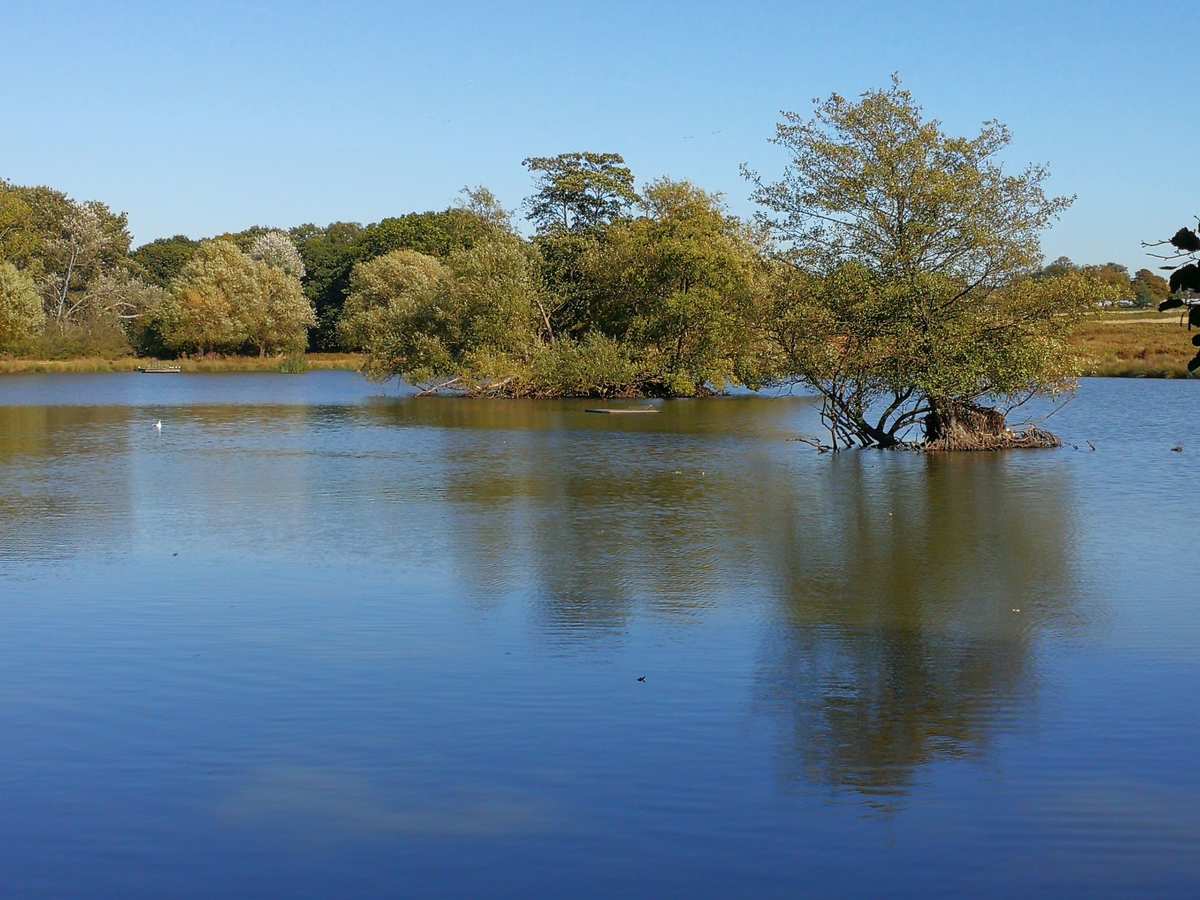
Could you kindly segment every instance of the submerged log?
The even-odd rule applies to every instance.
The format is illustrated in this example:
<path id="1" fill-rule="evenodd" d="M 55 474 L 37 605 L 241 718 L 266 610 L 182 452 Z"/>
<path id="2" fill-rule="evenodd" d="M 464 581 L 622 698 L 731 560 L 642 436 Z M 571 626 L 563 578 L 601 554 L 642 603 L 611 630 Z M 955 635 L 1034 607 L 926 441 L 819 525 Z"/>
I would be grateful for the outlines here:
<path id="1" fill-rule="evenodd" d="M 584 410 L 588 413 L 616 415 L 658 413 L 659 409 L 646 407 L 639 407 L 635 408 L 589 408 Z"/>

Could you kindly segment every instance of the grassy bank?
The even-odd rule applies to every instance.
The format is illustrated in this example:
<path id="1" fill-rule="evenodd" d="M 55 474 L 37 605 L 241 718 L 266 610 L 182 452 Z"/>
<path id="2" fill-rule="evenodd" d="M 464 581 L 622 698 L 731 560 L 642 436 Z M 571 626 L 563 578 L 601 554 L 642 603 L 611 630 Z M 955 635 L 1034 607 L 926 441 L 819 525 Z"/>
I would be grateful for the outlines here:
<path id="1" fill-rule="evenodd" d="M 1186 364 L 1195 354 L 1196 348 L 1191 345 L 1187 329 L 1180 326 L 1178 313 L 1159 313 L 1155 311 L 1131 311 L 1102 314 L 1082 324 L 1074 338 L 1075 345 L 1087 358 L 1086 374 L 1113 377 L 1181 378 L 1187 376 Z"/>
<path id="2" fill-rule="evenodd" d="M 139 367 L 161 365 L 179 365 L 184 372 L 207 373 L 222 373 L 281 372 L 288 368 L 291 361 L 286 357 L 231 356 L 194 359 L 161 360 L 133 357 L 106 358 L 94 357 L 54 360 L 0 358 L 0 374 L 97 373 L 135 372 Z M 305 355 L 304 366 L 309 370 L 358 370 L 364 358 L 357 354 L 314 353 Z"/>
<path id="3" fill-rule="evenodd" d="M 1088 360 L 1085 374 L 1099 376 L 1173 378 L 1186 377 L 1186 365 L 1195 352 L 1186 329 L 1180 326 L 1178 313 L 1161 313 L 1151 310 L 1100 312 L 1079 327 L 1073 342 Z M 104 358 L 94 357 L 54 360 L 0 358 L 0 374 L 133 372 L 139 367 L 161 364 L 181 366 L 183 371 L 200 373 L 283 372 L 290 361 L 285 357 L 232 356 L 162 361 L 135 357 Z M 362 354 L 314 353 L 305 355 L 304 366 L 309 370 L 358 370 L 363 364 Z"/>

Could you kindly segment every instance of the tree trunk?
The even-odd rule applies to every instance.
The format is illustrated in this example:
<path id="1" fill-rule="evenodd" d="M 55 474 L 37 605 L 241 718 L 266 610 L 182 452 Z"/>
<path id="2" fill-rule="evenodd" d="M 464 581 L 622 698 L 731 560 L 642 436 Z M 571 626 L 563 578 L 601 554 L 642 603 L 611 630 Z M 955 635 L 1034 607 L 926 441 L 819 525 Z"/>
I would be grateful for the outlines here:
<path id="1" fill-rule="evenodd" d="M 871 440 L 870 445 L 881 449 L 888 449 L 897 446 L 900 442 L 893 434 L 885 430 L 870 425 L 864 419 L 856 422 L 855 424 L 860 433 Z"/>
<path id="2" fill-rule="evenodd" d="M 59 298 L 57 313 L 55 318 L 61 324 L 64 317 L 64 311 L 69 289 L 74 266 L 78 253 L 78 249 L 72 244 L 72 249 Z"/>

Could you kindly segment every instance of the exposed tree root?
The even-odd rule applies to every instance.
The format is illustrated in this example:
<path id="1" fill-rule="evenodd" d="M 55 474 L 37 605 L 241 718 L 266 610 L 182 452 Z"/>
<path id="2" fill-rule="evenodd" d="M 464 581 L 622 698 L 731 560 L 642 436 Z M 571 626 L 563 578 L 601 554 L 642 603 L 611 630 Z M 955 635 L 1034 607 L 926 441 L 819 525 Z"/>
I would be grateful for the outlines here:
<path id="1" fill-rule="evenodd" d="M 973 433 L 957 427 L 935 440 L 927 441 L 922 447 L 928 451 L 990 451 L 1010 449 L 1032 449 L 1061 447 L 1062 441 L 1052 433 L 1031 425 L 1023 431 L 1016 432 L 1008 430 L 995 434 L 987 434 Z"/>
<path id="2" fill-rule="evenodd" d="M 1061 440 L 1055 435 L 1032 424 L 1022 431 L 1014 431 L 1008 428 L 1004 414 L 996 409 L 963 402 L 939 403 L 925 419 L 926 440 L 922 447 L 929 451 L 990 451 L 1008 449 L 1052 448 L 1061 446 Z"/>

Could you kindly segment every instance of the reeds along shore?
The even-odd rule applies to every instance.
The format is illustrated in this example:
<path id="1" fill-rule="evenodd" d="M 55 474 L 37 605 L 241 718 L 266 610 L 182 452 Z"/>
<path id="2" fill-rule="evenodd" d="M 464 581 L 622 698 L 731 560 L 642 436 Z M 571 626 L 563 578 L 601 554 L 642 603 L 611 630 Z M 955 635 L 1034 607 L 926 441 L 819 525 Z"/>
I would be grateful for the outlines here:
<path id="1" fill-rule="evenodd" d="M 292 357 L 270 356 L 240 356 L 189 358 L 162 361 L 133 356 L 113 358 L 91 357 L 55 360 L 0 358 L 0 374 L 83 374 L 135 372 L 139 369 L 158 364 L 179 366 L 183 373 L 251 373 L 256 372 L 273 373 L 312 370 L 336 370 L 357 371 L 362 367 L 363 358 L 360 354 L 315 353 L 306 355 L 300 361 Z"/>

